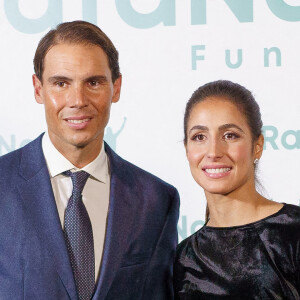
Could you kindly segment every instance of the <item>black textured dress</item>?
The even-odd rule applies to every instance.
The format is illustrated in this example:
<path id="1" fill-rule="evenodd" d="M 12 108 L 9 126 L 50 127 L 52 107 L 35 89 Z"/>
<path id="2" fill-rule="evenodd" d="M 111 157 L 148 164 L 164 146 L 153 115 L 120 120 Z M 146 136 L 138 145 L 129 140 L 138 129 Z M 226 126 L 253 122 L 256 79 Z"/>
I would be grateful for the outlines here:
<path id="1" fill-rule="evenodd" d="M 267 300 L 272 299 L 300 299 L 300 207 L 286 203 L 278 212 L 268 217 L 256 222 L 241 226 L 221 228 L 205 226 L 188 238 L 180 243 L 177 248 L 174 269 L 174 291 L 176 300 L 209 299 L 215 300 L 222 299 L 242 300 L 251 299 Z"/>

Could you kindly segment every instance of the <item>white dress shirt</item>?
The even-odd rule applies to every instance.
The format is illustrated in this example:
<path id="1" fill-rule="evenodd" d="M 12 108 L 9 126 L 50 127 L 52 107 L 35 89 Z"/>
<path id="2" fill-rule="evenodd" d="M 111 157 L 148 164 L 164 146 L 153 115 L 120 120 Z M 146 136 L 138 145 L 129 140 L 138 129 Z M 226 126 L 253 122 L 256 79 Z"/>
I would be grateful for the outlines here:
<path id="1" fill-rule="evenodd" d="M 42 148 L 45 157 L 51 180 L 52 187 L 62 227 L 64 227 L 64 216 L 67 205 L 72 193 L 72 182 L 71 178 L 61 174 L 66 170 L 76 171 L 83 170 L 89 173 L 90 175 L 84 187 L 82 194 L 82 199 L 90 218 L 93 231 L 95 258 L 95 278 L 98 279 L 104 245 L 109 202 L 110 182 L 110 177 L 108 163 L 108 159 L 104 149 L 104 142 L 98 156 L 90 163 L 81 169 L 77 168 L 69 161 L 55 148 L 50 139 L 48 133 L 45 133 L 42 140 Z"/>

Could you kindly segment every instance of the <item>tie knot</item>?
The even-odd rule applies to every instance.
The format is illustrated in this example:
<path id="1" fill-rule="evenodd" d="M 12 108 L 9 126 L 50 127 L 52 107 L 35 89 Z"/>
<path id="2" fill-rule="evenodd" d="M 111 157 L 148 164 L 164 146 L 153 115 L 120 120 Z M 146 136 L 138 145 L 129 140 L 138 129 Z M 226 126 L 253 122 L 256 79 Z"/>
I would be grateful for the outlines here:
<path id="1" fill-rule="evenodd" d="M 73 186 L 73 192 L 81 194 L 84 187 L 88 178 L 90 175 L 86 172 L 84 171 L 72 172 L 69 170 L 67 171 L 65 171 L 64 174 L 71 177 Z"/>

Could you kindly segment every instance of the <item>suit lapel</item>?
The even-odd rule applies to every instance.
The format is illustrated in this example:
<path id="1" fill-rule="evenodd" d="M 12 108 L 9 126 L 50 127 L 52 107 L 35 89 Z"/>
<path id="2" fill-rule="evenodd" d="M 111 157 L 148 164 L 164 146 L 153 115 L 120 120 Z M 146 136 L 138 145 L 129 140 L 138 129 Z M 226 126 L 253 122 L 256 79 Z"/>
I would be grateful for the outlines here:
<path id="1" fill-rule="evenodd" d="M 133 192 L 133 181 L 128 173 L 128 168 L 122 166 L 124 161 L 119 157 L 105 144 L 105 149 L 109 159 L 111 176 L 110 197 L 109 209 L 107 225 L 105 242 L 99 280 L 93 300 L 94 299 L 105 299 L 111 285 L 118 269 L 120 267 L 121 261 L 126 245 L 127 238 L 130 234 L 130 230 L 133 221 L 134 209 L 132 198 Z"/>
<path id="2" fill-rule="evenodd" d="M 49 249 L 52 256 L 55 267 L 71 299 L 77 299 L 75 283 L 71 267 L 59 218 L 48 171 L 41 147 L 41 135 L 39 138 L 26 146 L 22 150 L 22 155 L 20 167 L 20 174 L 24 180 L 19 184 L 18 189 L 26 205 L 27 213 L 30 214 L 30 219 L 36 230 L 44 243 L 44 247 Z"/>

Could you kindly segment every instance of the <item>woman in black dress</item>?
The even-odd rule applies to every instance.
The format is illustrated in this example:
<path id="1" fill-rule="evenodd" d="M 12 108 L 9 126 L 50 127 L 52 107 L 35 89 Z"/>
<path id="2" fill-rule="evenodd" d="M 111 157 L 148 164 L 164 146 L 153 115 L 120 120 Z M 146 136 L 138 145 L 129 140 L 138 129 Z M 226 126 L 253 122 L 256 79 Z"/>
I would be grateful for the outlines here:
<path id="1" fill-rule="evenodd" d="M 174 285 L 175 299 L 185 300 L 196 299 L 234 299 L 238 300 L 255 299 L 263 300 L 272 299 L 300 299 L 300 208 L 294 205 L 278 203 L 267 199 L 257 192 L 255 186 L 255 170 L 263 150 L 262 122 L 258 105 L 250 92 L 240 85 L 227 81 L 216 81 L 205 85 L 196 90 L 187 104 L 185 113 L 184 124 L 186 152 L 193 178 L 204 189 L 207 202 L 207 222 L 200 230 L 179 244 L 177 248 L 174 267 Z M 274 172 L 280 166 L 274 163 Z"/>

